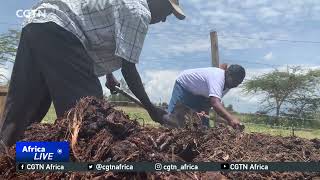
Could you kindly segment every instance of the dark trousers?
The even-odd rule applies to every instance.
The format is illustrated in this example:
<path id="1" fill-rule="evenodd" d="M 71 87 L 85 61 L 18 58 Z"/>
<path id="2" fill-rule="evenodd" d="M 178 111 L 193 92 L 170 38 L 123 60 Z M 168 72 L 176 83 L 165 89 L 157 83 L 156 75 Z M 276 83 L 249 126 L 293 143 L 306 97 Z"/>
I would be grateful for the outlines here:
<path id="1" fill-rule="evenodd" d="M 202 96 L 196 95 L 194 95 L 183 87 L 182 86 L 181 84 L 176 81 L 174 86 L 171 98 L 169 104 L 168 108 L 168 112 L 171 113 L 173 112 L 175 107 L 177 103 L 181 103 L 186 106 L 192 109 L 197 112 L 199 112 L 203 111 L 207 114 L 209 114 L 210 107 L 210 99 Z M 202 119 L 202 124 L 208 127 L 209 127 L 209 119 L 204 117 Z"/>
<path id="2" fill-rule="evenodd" d="M 48 111 L 53 101 L 57 116 L 61 117 L 69 108 L 73 107 L 80 98 L 88 96 L 103 97 L 102 88 L 98 78 L 94 73 L 92 60 L 90 59 L 83 46 L 77 37 L 54 23 L 50 22 L 41 24 L 30 24 L 23 28 L 17 53 L 11 78 L 5 109 L 0 125 L 0 137 L 5 145 L 11 145 L 21 138 L 26 127 L 32 123 L 41 121 Z"/>

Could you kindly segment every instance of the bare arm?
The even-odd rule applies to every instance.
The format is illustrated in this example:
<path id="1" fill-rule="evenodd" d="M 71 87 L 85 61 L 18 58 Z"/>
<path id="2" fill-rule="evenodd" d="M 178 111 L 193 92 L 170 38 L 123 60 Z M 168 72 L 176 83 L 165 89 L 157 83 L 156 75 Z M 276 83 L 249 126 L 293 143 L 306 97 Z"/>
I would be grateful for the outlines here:
<path id="1" fill-rule="evenodd" d="M 153 107 L 153 105 L 150 100 L 143 86 L 140 75 L 139 74 L 134 63 L 126 62 L 128 61 L 124 60 L 122 62 L 122 69 L 121 71 L 126 82 L 128 86 L 134 95 L 138 98 L 148 111 Z"/>
<path id="2" fill-rule="evenodd" d="M 213 108 L 218 114 L 218 115 L 227 120 L 230 125 L 234 128 L 236 129 L 240 127 L 240 122 L 238 118 L 230 114 L 224 107 L 221 102 L 219 98 L 215 97 L 211 97 L 210 99 L 211 105 Z"/>
<path id="3" fill-rule="evenodd" d="M 228 121 L 231 121 L 233 117 L 224 107 L 221 102 L 219 98 L 215 97 L 211 97 L 210 99 L 211 105 L 213 108 L 217 113 L 217 114 Z"/>
<path id="4" fill-rule="evenodd" d="M 162 123 L 164 114 L 167 114 L 167 112 L 161 109 L 154 106 L 151 102 L 143 86 L 140 75 L 139 74 L 134 63 L 131 63 L 123 59 L 122 64 L 122 71 L 121 69 L 124 78 L 128 86 L 132 92 L 140 101 L 144 106 L 148 112 L 151 117 L 154 121 Z"/>

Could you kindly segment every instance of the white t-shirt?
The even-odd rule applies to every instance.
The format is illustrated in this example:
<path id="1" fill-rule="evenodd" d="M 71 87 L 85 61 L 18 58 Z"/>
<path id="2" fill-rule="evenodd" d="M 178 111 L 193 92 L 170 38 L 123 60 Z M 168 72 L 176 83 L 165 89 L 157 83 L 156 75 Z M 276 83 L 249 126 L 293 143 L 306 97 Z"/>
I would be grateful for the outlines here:
<path id="1" fill-rule="evenodd" d="M 183 87 L 190 92 L 195 95 L 200 95 L 206 97 L 216 97 L 221 99 L 225 93 L 223 92 L 224 88 L 225 80 L 225 71 L 222 69 L 213 67 L 209 67 L 207 68 L 201 68 L 185 70 L 178 76 L 177 81 Z"/>

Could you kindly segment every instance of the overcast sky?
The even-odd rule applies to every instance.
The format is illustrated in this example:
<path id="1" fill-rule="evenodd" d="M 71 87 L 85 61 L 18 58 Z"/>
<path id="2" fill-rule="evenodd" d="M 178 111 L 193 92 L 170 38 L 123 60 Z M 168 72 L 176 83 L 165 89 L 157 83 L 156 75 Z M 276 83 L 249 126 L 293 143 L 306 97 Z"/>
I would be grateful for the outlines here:
<path id="1" fill-rule="evenodd" d="M 314 0 L 217 0 L 179 0 L 188 18 L 183 21 L 179 21 L 173 17 L 169 17 L 166 22 L 150 26 L 138 67 L 148 93 L 153 101 L 169 101 L 175 77 L 184 69 L 204 67 L 211 66 L 211 58 L 209 32 L 213 30 L 218 31 L 220 60 L 221 63 L 237 63 L 243 65 L 246 69 L 248 78 L 271 71 L 274 67 L 284 68 L 288 65 L 303 65 L 307 67 L 320 67 L 320 22 L 320 0 Z M 10 0 L 0 5 L 0 33 L 6 32 L 10 28 L 19 29 L 22 19 L 16 17 L 16 10 L 31 8 L 38 0 Z M 224 97 L 225 104 L 232 104 L 235 110 L 243 112 L 256 112 L 259 108 L 259 96 L 245 96 L 238 87 Z M 118 78 L 123 77 L 117 71 Z M 101 78 L 103 85 L 105 80 Z"/>

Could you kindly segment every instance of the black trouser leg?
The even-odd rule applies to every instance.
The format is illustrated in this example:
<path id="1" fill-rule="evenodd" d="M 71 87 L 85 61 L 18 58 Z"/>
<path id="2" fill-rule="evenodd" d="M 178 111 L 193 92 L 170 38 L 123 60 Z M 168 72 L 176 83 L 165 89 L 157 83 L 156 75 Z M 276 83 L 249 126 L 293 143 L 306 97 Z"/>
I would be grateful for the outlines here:
<path id="1" fill-rule="evenodd" d="M 46 87 L 45 82 L 38 68 L 35 67 L 35 63 L 32 51 L 30 47 L 30 41 L 28 38 L 28 34 L 25 29 L 23 29 L 13 69 L 11 78 L 4 112 L 0 127 L 1 127 L 1 136 L 4 144 L 9 145 L 13 144 L 22 136 L 23 132 L 27 126 L 34 122 L 41 120 L 47 112 L 51 104 L 51 100 L 49 92 Z"/>
<path id="2" fill-rule="evenodd" d="M 46 23 L 42 24 L 30 24 L 23 29 L 23 31 L 9 89 L 6 109 L 2 121 L 1 136 L 5 144 L 11 145 L 20 138 L 27 125 L 33 122 L 39 122 L 47 112 L 52 98 L 56 110 L 57 116 L 61 117 L 69 108 L 73 107 L 80 98 L 88 96 L 95 96 L 99 98 L 103 97 L 102 89 L 99 81 L 93 70 L 93 63 L 86 52 L 80 41 L 72 34 L 54 23 Z"/>
<path id="3" fill-rule="evenodd" d="M 65 112 L 75 105 L 76 101 L 83 97 L 90 96 L 94 96 L 100 98 L 104 97 L 103 96 L 102 88 L 98 77 L 94 74 L 93 63 L 83 46 L 76 36 L 54 23 L 47 23 L 43 24 L 34 24 L 31 30 L 35 40 L 35 49 L 37 49 L 36 57 L 37 63 L 43 74 L 52 98 L 56 111 L 58 117 L 62 116 Z"/>

